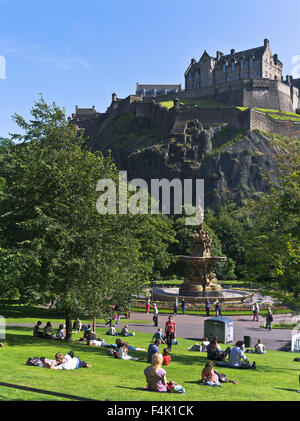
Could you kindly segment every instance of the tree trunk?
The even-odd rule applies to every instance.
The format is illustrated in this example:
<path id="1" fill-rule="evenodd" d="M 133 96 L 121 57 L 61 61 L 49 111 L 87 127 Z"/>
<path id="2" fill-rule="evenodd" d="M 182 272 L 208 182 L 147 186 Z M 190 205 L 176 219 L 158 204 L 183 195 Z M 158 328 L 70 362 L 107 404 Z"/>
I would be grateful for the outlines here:
<path id="1" fill-rule="evenodd" d="M 72 341 L 72 317 L 71 312 L 67 311 L 65 313 L 66 334 L 66 340 L 68 341 Z"/>
<path id="2" fill-rule="evenodd" d="M 93 328 L 92 329 L 94 333 L 96 330 L 96 317 L 93 317 Z"/>

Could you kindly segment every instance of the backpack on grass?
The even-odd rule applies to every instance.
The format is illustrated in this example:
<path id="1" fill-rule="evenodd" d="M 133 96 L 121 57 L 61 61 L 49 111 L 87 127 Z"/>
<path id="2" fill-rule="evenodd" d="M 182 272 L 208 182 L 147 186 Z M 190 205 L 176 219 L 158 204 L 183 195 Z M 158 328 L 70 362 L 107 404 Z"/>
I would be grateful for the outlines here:
<path id="1" fill-rule="evenodd" d="M 43 364 L 39 357 L 34 357 L 32 358 L 28 358 L 27 362 L 26 360 L 26 365 L 35 366 L 41 366 L 39 367 L 43 366 Z"/>

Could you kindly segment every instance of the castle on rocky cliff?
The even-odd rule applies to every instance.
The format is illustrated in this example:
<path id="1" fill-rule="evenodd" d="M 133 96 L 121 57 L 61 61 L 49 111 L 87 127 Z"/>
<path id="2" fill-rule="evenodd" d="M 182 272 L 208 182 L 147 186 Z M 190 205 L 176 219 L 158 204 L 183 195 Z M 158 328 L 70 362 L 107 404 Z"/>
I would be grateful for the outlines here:
<path id="1" fill-rule="evenodd" d="M 87 132 L 101 131 L 112 118 L 118 114 L 131 111 L 137 116 L 144 117 L 150 120 L 152 126 L 160 131 L 173 133 L 184 132 L 186 120 L 197 119 L 203 123 L 212 124 L 227 123 L 236 129 L 249 130 L 257 129 L 268 132 L 277 133 L 288 136 L 299 136 L 300 130 L 300 118 L 293 117 L 287 123 L 285 115 L 281 119 L 264 111 L 276 110 L 280 113 L 286 112 L 300 114 L 300 79 L 295 79 L 291 76 L 286 76 L 285 81 L 282 74 L 283 65 L 276 54 L 271 53 L 269 40 L 265 38 L 263 46 L 239 52 L 233 49 L 226 55 L 218 50 L 214 58 L 205 51 L 197 63 L 193 57 L 184 74 L 186 89 L 182 89 L 180 84 L 176 85 L 167 84 L 151 85 L 136 84 L 136 94 L 123 99 L 118 98 L 116 94 L 112 93 L 112 102 L 105 113 L 99 113 L 94 108 L 76 108 L 75 114 L 72 114 L 72 121 L 80 127 L 84 127 Z M 206 106 L 196 107 L 189 105 L 190 100 L 203 100 Z M 170 109 L 162 108 L 161 103 L 166 101 L 174 101 L 174 107 Z"/>
<path id="2" fill-rule="evenodd" d="M 294 112 L 300 107 L 300 97 L 299 93 L 300 79 L 294 79 L 288 75 L 284 81 L 282 71 L 283 65 L 276 54 L 271 53 L 269 40 L 265 38 L 263 46 L 239 52 L 233 49 L 226 55 L 218 50 L 215 57 L 208 54 L 205 50 L 198 62 L 193 58 L 184 74 L 185 82 L 185 90 L 181 90 L 181 85 L 157 85 L 143 85 L 137 84 L 136 94 L 145 97 L 163 97 L 167 100 L 176 97 L 180 98 L 207 99 L 232 105 L 250 107 L 266 108 Z"/>

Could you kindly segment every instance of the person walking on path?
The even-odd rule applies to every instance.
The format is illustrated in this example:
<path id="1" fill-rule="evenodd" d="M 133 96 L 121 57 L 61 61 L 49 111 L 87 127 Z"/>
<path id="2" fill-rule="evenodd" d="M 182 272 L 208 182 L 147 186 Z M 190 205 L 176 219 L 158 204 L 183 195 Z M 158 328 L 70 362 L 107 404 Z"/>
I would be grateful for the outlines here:
<path id="1" fill-rule="evenodd" d="M 269 308 L 266 318 L 266 323 L 265 328 L 270 330 L 270 331 L 272 330 L 272 326 L 273 318 L 272 312 Z"/>
<path id="2" fill-rule="evenodd" d="M 158 325 L 158 311 L 156 303 L 154 303 L 153 306 L 153 313 L 154 311 L 153 318 L 154 326 L 157 327 Z"/>
<path id="3" fill-rule="evenodd" d="M 257 302 L 255 302 L 252 309 L 253 311 L 253 320 L 251 321 L 259 321 L 259 307 Z"/>
<path id="4" fill-rule="evenodd" d="M 186 303 L 184 299 L 182 299 L 181 304 L 182 313 L 185 314 L 186 314 Z"/>
<path id="5" fill-rule="evenodd" d="M 176 297 L 174 304 L 174 312 L 173 310 L 174 315 L 177 315 L 178 309 L 178 298 Z"/>
<path id="6" fill-rule="evenodd" d="M 172 316 L 169 316 L 168 320 L 165 325 L 166 342 L 169 350 L 171 350 L 172 345 L 172 341 L 176 338 L 176 324 L 173 320 Z"/>
<path id="7" fill-rule="evenodd" d="M 221 305 L 221 304 L 217 298 L 215 302 L 216 303 L 214 303 L 216 315 L 216 317 L 221 316 L 222 316 Z"/>
<path id="8" fill-rule="evenodd" d="M 146 305 L 145 303 L 146 309 L 146 314 L 149 314 L 150 306 L 150 299 L 148 296 L 146 299 Z"/>
<path id="9" fill-rule="evenodd" d="M 206 315 L 209 316 L 210 314 L 210 302 L 208 298 L 207 298 L 205 302 Z"/>

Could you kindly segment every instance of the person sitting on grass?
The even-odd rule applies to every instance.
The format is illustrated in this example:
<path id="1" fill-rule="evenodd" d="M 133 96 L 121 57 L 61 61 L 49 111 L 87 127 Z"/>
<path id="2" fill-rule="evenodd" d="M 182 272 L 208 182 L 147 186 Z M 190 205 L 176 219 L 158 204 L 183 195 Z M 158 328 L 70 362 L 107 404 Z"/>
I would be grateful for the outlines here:
<path id="1" fill-rule="evenodd" d="M 158 332 L 155 332 L 152 338 L 151 342 L 155 342 L 157 340 L 155 339 L 159 339 L 162 342 L 160 343 L 165 343 L 165 341 L 163 339 L 162 328 L 160 328 L 156 331 Z"/>
<path id="2" fill-rule="evenodd" d="M 91 365 L 84 361 L 82 361 L 77 357 L 74 356 L 74 352 L 70 351 L 69 353 L 64 356 L 62 353 L 57 353 L 55 356 L 55 361 L 51 364 L 50 369 L 62 369 L 69 370 L 81 368 L 89 368 L 92 366 Z"/>
<path id="3" fill-rule="evenodd" d="M 107 330 L 106 335 L 115 336 L 116 336 L 119 334 L 116 332 L 115 325 L 112 325 L 108 331 Z"/>
<path id="4" fill-rule="evenodd" d="M 96 341 L 98 341 L 98 337 L 96 333 L 90 330 L 87 335 L 86 338 L 87 345 L 91 345 Z"/>
<path id="5" fill-rule="evenodd" d="M 166 365 L 166 366 L 170 364 L 171 360 L 171 356 L 168 354 L 170 354 L 168 348 L 165 348 L 163 351 L 163 364 L 161 365 Z"/>
<path id="6" fill-rule="evenodd" d="M 210 361 L 206 363 L 206 364 L 202 371 L 202 377 L 201 379 L 204 385 L 211 386 L 216 386 L 221 387 L 221 384 L 220 384 L 218 375 L 214 372 L 213 365 L 214 364 Z"/>
<path id="7" fill-rule="evenodd" d="M 217 362 L 216 365 L 219 366 L 234 368 L 243 369 L 256 369 L 256 363 L 254 362 L 251 364 L 245 355 L 244 351 L 243 350 L 243 346 L 244 342 L 242 341 L 238 341 L 235 346 L 230 352 L 229 358 L 228 362 Z M 243 358 L 244 362 L 241 361 Z"/>
<path id="8" fill-rule="evenodd" d="M 230 347 L 227 347 L 225 351 L 222 351 L 217 341 L 219 339 L 215 336 L 210 342 L 207 346 L 207 358 L 211 360 L 222 361 L 224 361 L 226 358 L 230 353 Z"/>
<path id="9" fill-rule="evenodd" d="M 66 330 L 65 332 L 64 325 L 62 324 L 60 324 L 58 329 L 56 333 L 56 339 L 60 340 L 64 340 L 66 335 Z"/>
<path id="10" fill-rule="evenodd" d="M 36 337 L 43 337 L 43 332 L 42 332 L 39 330 L 41 325 L 42 325 L 42 322 L 40 321 L 39 320 L 35 326 L 34 325 L 33 332 L 33 336 Z"/>
<path id="11" fill-rule="evenodd" d="M 81 341 L 85 342 L 87 341 L 87 337 L 89 333 L 91 330 L 91 326 L 89 323 L 88 326 L 84 326 L 82 327 L 83 333 L 83 337 L 78 340 Z"/>
<path id="12" fill-rule="evenodd" d="M 144 370 L 144 374 L 146 378 L 147 384 L 146 389 L 148 390 L 160 392 L 168 392 L 167 382 L 166 375 L 166 371 L 161 367 L 163 363 L 163 356 L 159 353 L 154 353 L 152 356 L 151 365 Z"/>
<path id="13" fill-rule="evenodd" d="M 201 351 L 203 352 L 207 352 L 207 346 L 209 345 L 209 341 L 207 337 L 204 337 L 201 345 Z"/>
<path id="14" fill-rule="evenodd" d="M 122 343 L 122 346 L 119 347 L 118 352 L 118 359 L 129 360 L 135 360 L 137 361 L 143 359 L 143 357 L 139 359 L 139 358 L 128 355 L 129 345 L 126 343 Z"/>
<path id="15" fill-rule="evenodd" d="M 153 343 L 149 344 L 148 350 L 147 353 L 147 360 L 150 364 L 152 361 L 152 355 L 156 353 L 159 353 L 159 346 L 161 345 L 161 341 L 158 339 L 157 338 L 154 344 Z"/>
<path id="16" fill-rule="evenodd" d="M 82 324 L 79 318 L 78 318 L 74 321 L 73 326 L 73 330 L 75 330 L 75 334 L 77 334 L 77 332 L 81 330 L 82 326 Z"/>
<path id="17" fill-rule="evenodd" d="M 43 330 L 43 338 L 48 339 L 53 339 L 53 329 L 50 321 L 49 320 Z"/>
<path id="18" fill-rule="evenodd" d="M 121 331 L 121 336 L 126 336 L 124 337 L 130 336 L 134 336 L 135 334 L 135 332 L 131 333 L 130 333 L 128 329 L 128 325 L 124 325 L 124 327 Z"/>
<path id="19" fill-rule="evenodd" d="M 258 339 L 258 343 L 255 346 L 255 353 L 259 354 L 263 354 L 266 353 L 266 349 L 265 345 L 261 342 L 261 339 Z"/>

